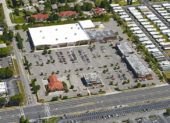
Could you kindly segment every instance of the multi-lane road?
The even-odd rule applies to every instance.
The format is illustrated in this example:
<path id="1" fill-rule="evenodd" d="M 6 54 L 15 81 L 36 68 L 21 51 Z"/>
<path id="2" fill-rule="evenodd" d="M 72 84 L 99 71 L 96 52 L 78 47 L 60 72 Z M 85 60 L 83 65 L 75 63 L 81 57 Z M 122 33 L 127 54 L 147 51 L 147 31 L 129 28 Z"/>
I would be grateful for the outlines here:
<path id="1" fill-rule="evenodd" d="M 18 50 L 17 45 L 15 39 L 13 39 L 13 43 L 14 49 L 13 47 L 14 52 L 17 62 L 20 74 L 20 80 L 22 80 L 24 89 L 25 91 L 26 96 L 27 104 L 28 105 L 36 104 L 36 100 L 32 94 L 29 84 L 30 84 L 30 80 L 29 80 L 27 75 L 29 74 L 27 73 L 26 72 L 23 66 L 22 59 L 23 58 L 22 55 Z"/>
<path id="2" fill-rule="evenodd" d="M 110 107 L 120 105 L 125 105 L 129 104 L 142 102 L 145 101 L 162 99 L 163 98 L 170 99 L 170 87 L 169 85 L 167 86 L 157 87 L 155 88 L 145 89 L 127 92 L 122 92 L 122 93 L 106 95 L 93 97 L 77 99 L 75 100 L 69 100 L 62 102 L 58 102 L 47 104 L 35 105 L 23 107 L 20 108 L 7 111 L 5 110 L 1 110 L 0 115 L 0 122 L 5 123 L 15 122 L 19 120 L 20 116 L 23 115 L 27 118 L 31 120 L 34 119 L 34 120 L 48 118 L 46 117 L 58 116 L 66 114 L 72 114 L 78 112 L 83 112 L 88 111 Z"/>
<path id="3" fill-rule="evenodd" d="M 157 110 L 170 107 L 170 100 L 166 100 L 168 101 L 163 101 L 155 102 L 139 105 L 127 107 L 123 107 L 117 108 L 109 109 L 102 111 L 95 112 L 83 113 L 78 115 L 66 116 L 61 119 L 57 120 L 56 123 L 61 123 L 76 122 L 80 122 L 92 120 L 97 120 L 104 119 L 112 117 L 116 117 L 120 116 L 127 115 L 130 113 L 143 112 L 155 110 Z"/>

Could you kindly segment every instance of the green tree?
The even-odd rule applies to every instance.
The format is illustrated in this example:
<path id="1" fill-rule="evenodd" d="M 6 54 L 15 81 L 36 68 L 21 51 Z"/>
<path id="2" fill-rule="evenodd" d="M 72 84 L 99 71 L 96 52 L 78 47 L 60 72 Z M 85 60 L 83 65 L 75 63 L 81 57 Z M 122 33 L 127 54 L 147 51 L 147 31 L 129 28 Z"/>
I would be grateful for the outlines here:
<path id="1" fill-rule="evenodd" d="M 24 116 L 21 116 L 20 119 L 19 123 L 24 123 L 25 121 L 25 120 Z"/>
<path id="2" fill-rule="evenodd" d="M 100 5 L 101 9 L 102 8 L 108 9 L 109 8 L 109 4 L 108 0 L 103 0 Z"/>
<path id="3" fill-rule="evenodd" d="M 52 101 L 58 101 L 58 98 L 60 97 L 56 96 L 52 98 Z"/>
<path id="4" fill-rule="evenodd" d="M 27 118 L 24 123 L 29 123 L 29 120 Z"/>
<path id="5" fill-rule="evenodd" d="M 51 4 L 56 4 L 57 2 L 57 0 L 50 0 L 51 2 Z"/>
<path id="6" fill-rule="evenodd" d="M 66 93 L 67 92 L 69 91 L 66 83 L 64 82 L 62 82 L 63 85 Z"/>
<path id="7" fill-rule="evenodd" d="M 81 12 L 81 8 L 80 5 L 76 4 L 74 8 L 75 11 L 79 13 Z"/>
<path id="8" fill-rule="evenodd" d="M 36 81 L 32 81 L 30 85 L 32 88 L 34 94 L 38 94 L 37 93 L 40 88 L 40 85 L 36 85 L 35 82 Z"/>
<path id="9" fill-rule="evenodd" d="M 3 107 L 6 103 L 7 102 L 5 98 L 3 97 L 1 97 L 0 100 L 0 107 Z"/>
<path id="10" fill-rule="evenodd" d="M 24 116 L 21 116 L 20 119 L 19 123 L 29 123 L 29 120 L 24 118 Z"/>
<path id="11" fill-rule="evenodd" d="M 17 16 L 19 16 L 19 9 L 17 8 L 14 9 L 14 14 Z"/>
<path id="12" fill-rule="evenodd" d="M 13 73 L 13 68 L 11 67 L 8 67 L 4 68 L 0 68 L 0 78 L 5 79 L 12 77 Z"/>
<path id="13" fill-rule="evenodd" d="M 9 55 L 8 48 L 6 47 L 4 48 L 0 48 L 0 57 L 5 57 Z"/>
<path id="14" fill-rule="evenodd" d="M 70 89 L 74 89 L 74 85 L 72 85 L 71 84 Z"/>
<path id="15" fill-rule="evenodd" d="M 22 104 L 23 100 L 23 98 L 21 94 L 17 94 L 11 97 L 10 98 L 8 104 L 10 106 L 20 106 Z"/>
<path id="16" fill-rule="evenodd" d="M 13 4 L 11 0 L 6 1 L 8 2 L 9 7 L 13 8 Z"/>
<path id="17" fill-rule="evenodd" d="M 12 0 L 14 7 L 18 7 L 22 5 L 23 5 L 23 1 L 21 0 Z"/>
<path id="18" fill-rule="evenodd" d="M 169 115 L 170 115 L 170 108 L 166 109 L 166 114 Z"/>
<path id="19" fill-rule="evenodd" d="M 95 3 L 97 7 L 100 7 L 102 0 L 96 0 Z"/>
<path id="20" fill-rule="evenodd" d="M 110 81 L 109 85 L 113 85 L 113 81 Z"/>
<path id="21" fill-rule="evenodd" d="M 19 43 L 17 44 L 19 49 L 22 49 L 23 47 L 23 42 L 22 44 L 23 40 L 18 32 L 16 35 L 16 41 Z"/>
<path id="22" fill-rule="evenodd" d="M 29 17 L 28 20 L 28 22 L 33 23 L 35 23 L 36 20 L 35 17 Z"/>
<path id="23" fill-rule="evenodd" d="M 30 11 L 26 11 L 25 14 L 27 16 L 29 16 L 33 14 L 34 13 Z"/>
<path id="24" fill-rule="evenodd" d="M 48 53 L 47 49 L 45 47 L 42 53 L 44 55 Z"/>
<path id="25" fill-rule="evenodd" d="M 63 99 L 64 100 L 69 98 L 67 96 L 63 96 L 62 100 Z"/>
<path id="26" fill-rule="evenodd" d="M 13 31 L 9 30 L 8 37 L 9 35 L 9 40 L 12 40 L 14 36 L 14 35 Z"/>

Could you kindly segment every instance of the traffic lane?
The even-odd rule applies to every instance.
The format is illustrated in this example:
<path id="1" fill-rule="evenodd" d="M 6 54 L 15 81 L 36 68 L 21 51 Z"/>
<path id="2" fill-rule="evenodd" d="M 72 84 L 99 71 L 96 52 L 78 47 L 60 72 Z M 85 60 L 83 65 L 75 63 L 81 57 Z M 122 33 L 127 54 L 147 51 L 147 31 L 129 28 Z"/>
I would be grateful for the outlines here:
<path id="1" fill-rule="evenodd" d="M 66 120 L 65 121 L 74 119 L 75 120 L 81 121 L 86 120 L 94 119 L 96 118 L 100 118 L 102 116 L 113 115 L 111 116 L 124 115 L 128 113 L 141 112 L 142 112 L 147 109 L 148 110 L 158 109 L 162 108 L 166 108 L 170 106 L 170 100 L 166 101 L 160 102 L 155 102 L 147 104 L 140 105 L 129 107 L 127 107 L 115 109 L 108 110 L 96 112 L 87 113 L 78 115 L 67 116 Z"/>
<path id="2" fill-rule="evenodd" d="M 43 117 L 46 117 L 46 115 L 45 111 L 41 111 L 39 112 L 35 111 L 35 112 L 26 113 L 25 116 L 27 119 L 39 119 Z"/>
<path id="3" fill-rule="evenodd" d="M 93 105 L 87 106 L 73 107 L 65 109 L 55 110 L 50 111 L 52 115 L 60 115 L 68 113 L 76 112 L 80 112 L 81 111 L 94 109 L 97 108 L 95 109 L 100 108 L 109 107 L 117 105 L 121 105 L 131 103 L 137 102 L 144 101 L 152 99 L 162 98 L 163 96 L 168 97 L 170 97 L 170 95 L 166 92 L 157 92 L 159 93 L 154 94 L 156 93 L 152 93 L 145 95 L 141 94 L 143 98 L 140 98 L 140 96 L 135 96 L 120 98 L 122 99 L 110 100 L 104 101 L 100 103 L 97 103 Z"/>
<path id="4" fill-rule="evenodd" d="M 29 113 L 34 112 L 44 111 L 44 106 L 42 105 L 34 105 L 36 106 L 32 106 L 24 107 L 23 109 L 25 113 Z"/>
<path id="5" fill-rule="evenodd" d="M 93 97 L 86 98 L 73 100 L 72 101 L 68 101 L 68 100 L 64 102 L 58 102 L 49 104 L 50 108 L 51 109 L 55 109 L 57 107 L 59 109 L 64 108 L 62 107 L 66 108 L 70 106 L 77 106 L 79 104 L 91 102 L 96 102 L 106 100 L 107 102 L 107 99 L 116 98 L 124 97 L 127 96 L 131 96 L 145 94 L 143 95 L 150 93 L 158 92 L 163 91 L 169 91 L 170 93 L 170 87 L 169 85 L 167 86 L 158 87 L 152 88 L 144 89 L 133 91 L 128 92 L 124 92 L 116 94 L 105 95 L 101 96 Z"/>
<path id="6" fill-rule="evenodd" d="M 2 110 L 0 112 L 0 118 L 2 118 L 5 117 L 3 118 L 10 116 L 8 117 L 13 116 L 18 116 L 16 115 L 20 114 L 20 110 L 18 109 L 14 109 L 12 110 L 4 110 L 6 111 Z"/>
<path id="7" fill-rule="evenodd" d="M 35 101 L 33 96 L 30 90 L 29 85 L 29 81 L 25 73 L 25 69 L 23 69 L 22 60 L 22 56 L 20 52 L 17 48 L 16 41 L 14 37 L 13 40 L 14 51 L 18 65 L 20 74 L 20 79 L 22 80 L 24 89 L 25 91 L 26 96 L 27 100 L 27 104 L 29 105 L 30 104 L 36 104 L 36 101 Z M 14 32 L 15 34 L 15 31 Z"/>
<path id="8" fill-rule="evenodd" d="M 135 102 L 152 99 L 160 98 L 164 97 L 168 97 L 170 96 L 169 93 L 170 92 L 169 88 L 165 86 L 165 87 L 161 88 L 163 87 L 151 89 L 151 91 L 154 90 L 153 92 L 149 94 L 148 91 L 144 90 L 142 92 L 144 91 L 147 94 L 140 93 L 136 95 L 133 95 L 127 96 L 127 93 L 121 93 L 125 95 L 126 96 L 117 96 L 120 98 L 115 98 L 115 96 L 113 95 L 107 95 L 108 100 L 103 97 L 102 98 L 96 97 L 96 100 L 99 98 L 100 100 L 98 101 L 96 101 L 96 104 L 86 106 L 78 107 L 73 107 L 73 109 L 69 108 L 66 109 L 68 110 L 63 110 L 65 109 L 51 111 L 52 113 L 52 115 L 54 115 L 66 113 L 68 112 L 69 113 L 73 111 L 80 111 L 93 109 L 103 107 L 107 107 L 111 106 L 127 104 L 130 103 Z M 35 115 L 34 112 L 41 111 L 39 112 L 44 112 L 43 107 L 43 105 L 35 105 L 37 106 L 32 106 L 24 108 L 24 112 L 28 118 L 33 119 L 34 119 L 34 115 L 36 118 L 38 117 L 46 115 L 44 114 L 39 113 L 39 115 Z M 9 116 L 12 116 L 20 114 L 20 110 L 19 109 L 15 109 L 15 110 L 6 111 L 2 111 L 0 112 L 0 116 L 1 118 L 5 118 Z M 86 102 L 90 100 L 91 101 L 94 99 L 92 98 L 88 99 L 82 99 Z M 70 106 L 75 102 L 73 101 L 71 101 Z M 75 101 L 80 101 L 82 104 L 81 100 L 77 100 Z M 59 113 L 54 113 L 55 111 Z M 106 99 L 104 100 L 102 100 L 100 99 Z M 65 102 L 66 104 L 68 103 L 66 102 Z M 140 92 L 139 90 L 138 92 Z"/>
<path id="9" fill-rule="evenodd" d="M 20 117 L 21 116 L 11 116 L 4 118 L 0 118 L 0 123 L 15 123 L 19 121 Z"/>
<path id="10" fill-rule="evenodd" d="M 125 102 L 128 103 L 132 102 L 128 99 L 133 99 L 134 102 L 139 101 L 152 99 L 159 98 L 163 97 L 164 95 L 168 96 L 170 96 L 166 94 L 170 92 L 169 87 L 167 87 L 165 86 L 162 91 L 162 88 L 156 88 L 149 90 L 143 90 L 137 91 L 137 94 L 136 91 L 135 91 L 128 93 L 123 93 L 112 95 L 101 96 L 101 97 L 88 98 L 81 100 L 76 100 L 69 102 L 62 103 L 52 104 L 52 108 L 50 107 L 51 110 L 56 110 L 65 108 L 69 108 L 70 106 L 74 106 L 74 104 L 77 108 L 77 104 L 83 104 L 85 102 L 92 102 L 99 103 L 108 102 L 109 100 L 114 101 L 118 101 L 119 99 L 119 103 L 123 102 L 124 104 Z"/>

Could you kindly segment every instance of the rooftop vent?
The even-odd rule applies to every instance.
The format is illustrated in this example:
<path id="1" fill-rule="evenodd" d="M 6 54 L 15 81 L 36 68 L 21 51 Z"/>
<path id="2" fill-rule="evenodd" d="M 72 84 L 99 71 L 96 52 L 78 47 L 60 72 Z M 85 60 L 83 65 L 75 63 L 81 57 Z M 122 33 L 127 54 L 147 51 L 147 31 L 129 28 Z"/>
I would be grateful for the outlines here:
<path id="1" fill-rule="evenodd" d="M 55 30 L 58 31 L 58 29 Z"/>
<path id="2" fill-rule="evenodd" d="M 70 28 L 73 29 L 73 27 Z"/>
<path id="3" fill-rule="evenodd" d="M 56 38 L 56 42 L 58 39 L 59 38 Z"/>
<path id="4" fill-rule="evenodd" d="M 77 33 L 74 33 L 74 35 L 77 35 Z"/>
<path id="5" fill-rule="evenodd" d="M 64 38 L 67 39 L 67 37 Z"/>
<path id="6" fill-rule="evenodd" d="M 45 36 L 43 36 L 42 39 L 45 39 Z"/>
<path id="7" fill-rule="evenodd" d="M 42 32 L 42 30 L 39 31 Z"/>

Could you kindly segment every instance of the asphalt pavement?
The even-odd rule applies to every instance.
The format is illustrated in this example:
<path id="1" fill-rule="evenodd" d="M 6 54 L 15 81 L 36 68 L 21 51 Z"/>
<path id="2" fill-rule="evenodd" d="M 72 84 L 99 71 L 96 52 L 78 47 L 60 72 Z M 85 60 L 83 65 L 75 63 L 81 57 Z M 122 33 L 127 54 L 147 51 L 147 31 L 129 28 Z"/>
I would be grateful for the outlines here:
<path id="1" fill-rule="evenodd" d="M 17 46 L 15 39 L 13 39 L 13 43 L 14 49 L 13 47 L 14 52 L 17 62 L 20 75 L 20 80 L 22 80 L 24 89 L 25 91 L 27 101 L 27 105 L 30 105 L 38 103 L 36 101 L 36 100 L 33 95 L 30 88 L 29 84 L 30 82 L 27 75 L 28 75 L 24 69 L 22 61 L 23 56 L 22 58 L 21 54 L 18 49 Z"/>
<path id="2" fill-rule="evenodd" d="M 155 100 L 163 98 L 169 98 L 170 100 L 170 94 L 169 96 L 170 91 L 170 87 L 169 85 L 167 86 L 158 87 L 152 88 L 144 89 L 128 92 L 124 92 L 116 94 L 105 95 L 101 96 L 94 96 L 87 98 L 83 98 L 71 100 L 61 101 L 47 104 L 39 104 L 18 108 L 20 109 L 16 109 L 5 111 L 7 110 L 1 110 L 0 113 L 0 123 L 12 123 L 18 121 L 20 116 L 23 115 L 30 120 L 34 120 L 43 119 L 56 116 L 62 116 L 65 114 L 72 114 L 77 112 L 81 112 L 94 110 L 102 108 L 110 107 L 120 105 L 125 105 L 133 103 L 143 102 L 144 101 Z M 162 106 L 168 106 L 163 104 Z"/>
<path id="3" fill-rule="evenodd" d="M 158 110 L 163 108 L 167 108 L 170 107 L 170 100 L 166 101 L 164 101 L 154 102 L 146 104 L 134 106 L 128 107 L 124 107 L 116 109 L 110 109 L 102 111 L 95 112 L 85 113 L 79 115 L 75 115 L 67 116 L 63 117 L 63 119 L 60 119 L 56 121 L 56 123 L 60 123 L 77 122 L 82 122 L 92 120 L 103 119 L 107 119 L 111 117 L 117 117 L 125 115 L 128 115 L 129 113 L 144 112 L 154 110 Z"/>

